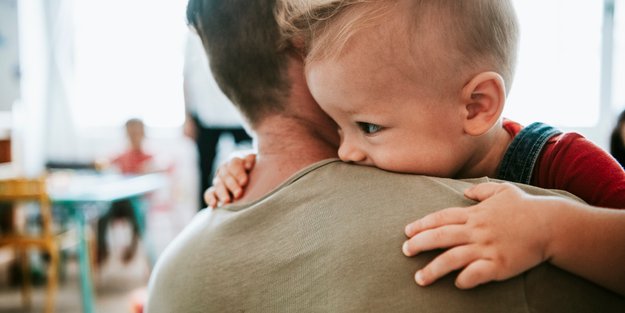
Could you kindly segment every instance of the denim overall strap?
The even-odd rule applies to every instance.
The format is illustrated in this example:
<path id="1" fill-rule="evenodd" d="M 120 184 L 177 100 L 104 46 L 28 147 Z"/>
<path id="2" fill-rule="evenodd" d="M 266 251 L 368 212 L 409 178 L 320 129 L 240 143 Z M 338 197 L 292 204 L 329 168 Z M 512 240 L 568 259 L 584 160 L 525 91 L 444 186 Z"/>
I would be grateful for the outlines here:
<path id="1" fill-rule="evenodd" d="M 545 124 L 536 122 L 522 129 L 513 139 L 504 156 L 499 169 L 497 178 L 500 179 L 518 183 L 529 184 L 537 160 L 544 146 L 550 138 L 562 132 L 557 129 Z"/>

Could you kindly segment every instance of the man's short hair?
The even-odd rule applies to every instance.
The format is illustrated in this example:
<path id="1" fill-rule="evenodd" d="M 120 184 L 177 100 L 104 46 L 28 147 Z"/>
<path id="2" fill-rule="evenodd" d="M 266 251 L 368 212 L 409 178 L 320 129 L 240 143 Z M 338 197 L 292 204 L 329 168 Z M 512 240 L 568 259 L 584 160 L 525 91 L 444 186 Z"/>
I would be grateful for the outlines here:
<path id="1" fill-rule="evenodd" d="M 216 81 L 224 93 L 239 109 L 253 127 L 268 114 L 283 112 L 290 87 L 290 82 L 287 74 L 288 62 L 288 51 L 281 46 L 281 35 L 274 15 L 276 0 L 190 0 L 187 7 L 187 19 L 189 24 L 195 28 L 201 38 L 208 56 L 210 66 Z"/>

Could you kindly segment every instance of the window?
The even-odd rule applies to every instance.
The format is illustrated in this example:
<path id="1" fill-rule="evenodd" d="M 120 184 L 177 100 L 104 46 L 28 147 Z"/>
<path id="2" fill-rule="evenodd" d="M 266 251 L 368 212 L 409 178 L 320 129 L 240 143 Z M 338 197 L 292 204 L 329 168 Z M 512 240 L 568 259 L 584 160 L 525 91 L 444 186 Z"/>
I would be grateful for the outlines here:
<path id="1" fill-rule="evenodd" d="M 625 35 L 625 0 L 617 0 L 615 4 L 614 27 L 614 50 L 613 57 L 614 55 L 613 72 L 614 78 L 612 86 L 613 93 L 612 98 L 612 109 L 617 114 L 623 110 L 625 110 Z M 616 117 L 614 117 L 614 122 L 616 122 Z"/>
<path id="2" fill-rule="evenodd" d="M 141 117 L 149 126 L 162 127 L 180 126 L 184 118 L 184 108 L 182 90 L 182 70 L 184 39 L 187 32 L 184 13 L 186 0 L 82 0 L 74 2 L 74 64 L 75 78 L 72 105 L 72 112 L 78 128 L 98 126 L 119 126 L 130 117 Z"/>
<path id="3" fill-rule="evenodd" d="M 600 112 L 601 56 L 603 10 L 603 1 L 571 0 L 514 0 L 521 28 L 521 42 L 515 78 L 508 100 L 504 115 L 523 124 L 538 121 L 562 127 L 593 127 L 598 123 Z"/>

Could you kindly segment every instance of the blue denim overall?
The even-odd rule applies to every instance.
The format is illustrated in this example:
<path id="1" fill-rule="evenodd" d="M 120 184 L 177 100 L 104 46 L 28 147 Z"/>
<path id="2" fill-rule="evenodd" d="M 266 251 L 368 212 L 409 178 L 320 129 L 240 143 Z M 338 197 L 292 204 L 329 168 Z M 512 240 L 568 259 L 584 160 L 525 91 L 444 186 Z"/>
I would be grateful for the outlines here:
<path id="1" fill-rule="evenodd" d="M 498 172 L 497 179 L 526 184 L 530 184 L 533 171 L 540 154 L 548 140 L 554 136 L 561 133 L 558 129 L 542 123 L 536 122 L 524 128 L 514 137 L 503 158 Z"/>

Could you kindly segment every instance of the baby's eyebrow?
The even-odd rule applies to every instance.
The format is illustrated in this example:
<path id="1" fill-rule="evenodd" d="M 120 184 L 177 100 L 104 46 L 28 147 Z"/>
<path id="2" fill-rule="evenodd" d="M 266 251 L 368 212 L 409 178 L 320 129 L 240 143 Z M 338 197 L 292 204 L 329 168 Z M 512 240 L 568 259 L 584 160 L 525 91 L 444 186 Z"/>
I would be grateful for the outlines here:
<path id="1" fill-rule="evenodd" d="M 342 109 L 345 113 L 353 115 L 355 114 L 362 113 L 362 110 L 357 109 L 353 108 L 342 108 Z"/>
<path id="2" fill-rule="evenodd" d="M 354 104 L 348 104 L 344 102 L 338 106 L 340 110 L 347 114 L 353 115 L 356 114 L 362 114 L 367 112 L 363 109 L 364 105 Z"/>

